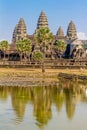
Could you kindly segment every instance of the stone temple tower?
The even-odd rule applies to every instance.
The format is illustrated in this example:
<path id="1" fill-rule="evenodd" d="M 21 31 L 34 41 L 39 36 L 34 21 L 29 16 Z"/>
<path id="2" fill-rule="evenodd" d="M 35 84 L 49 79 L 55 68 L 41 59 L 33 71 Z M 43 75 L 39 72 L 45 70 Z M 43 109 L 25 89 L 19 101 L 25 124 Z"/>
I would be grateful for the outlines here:
<path id="1" fill-rule="evenodd" d="M 72 20 L 69 24 L 67 31 L 67 37 L 69 40 L 73 40 L 77 38 L 77 33 L 75 25 L 73 21 Z"/>
<path id="2" fill-rule="evenodd" d="M 58 30 L 56 35 L 59 37 L 64 37 L 64 33 L 61 27 L 61 25 Z"/>
<path id="3" fill-rule="evenodd" d="M 38 19 L 37 25 L 37 29 L 36 30 L 40 29 L 38 28 L 48 27 L 48 21 L 46 16 L 44 12 L 42 11 Z"/>
<path id="4" fill-rule="evenodd" d="M 22 40 L 22 39 L 26 38 L 27 34 L 26 27 L 26 25 L 23 18 L 20 18 L 20 19 L 14 30 L 13 34 L 12 43 L 16 43 L 18 40 Z"/>

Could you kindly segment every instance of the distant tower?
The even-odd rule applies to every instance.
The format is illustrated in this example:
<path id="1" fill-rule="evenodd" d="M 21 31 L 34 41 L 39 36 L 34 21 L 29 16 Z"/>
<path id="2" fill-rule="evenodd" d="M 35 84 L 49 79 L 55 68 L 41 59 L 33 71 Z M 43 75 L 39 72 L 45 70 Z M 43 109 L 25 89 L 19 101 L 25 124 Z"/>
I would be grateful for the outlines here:
<path id="1" fill-rule="evenodd" d="M 44 12 L 42 11 L 38 19 L 36 31 L 35 29 L 35 33 L 36 33 L 38 29 L 46 27 L 48 27 L 48 21 L 46 16 Z"/>
<path id="2" fill-rule="evenodd" d="M 59 37 L 64 37 L 64 33 L 61 27 L 61 25 L 58 30 L 56 35 Z"/>
<path id="3" fill-rule="evenodd" d="M 22 40 L 22 39 L 26 38 L 27 34 L 26 29 L 26 25 L 23 18 L 20 18 L 20 19 L 14 30 L 13 34 L 12 43 L 16 43 L 18 40 Z"/>
<path id="4" fill-rule="evenodd" d="M 75 25 L 73 21 L 72 20 L 69 24 L 67 31 L 67 37 L 69 40 L 73 40 L 77 38 L 77 33 Z"/>
<path id="5" fill-rule="evenodd" d="M 64 33 L 61 27 L 61 25 L 58 29 L 57 34 L 56 32 L 55 40 L 64 40 L 65 38 Z"/>

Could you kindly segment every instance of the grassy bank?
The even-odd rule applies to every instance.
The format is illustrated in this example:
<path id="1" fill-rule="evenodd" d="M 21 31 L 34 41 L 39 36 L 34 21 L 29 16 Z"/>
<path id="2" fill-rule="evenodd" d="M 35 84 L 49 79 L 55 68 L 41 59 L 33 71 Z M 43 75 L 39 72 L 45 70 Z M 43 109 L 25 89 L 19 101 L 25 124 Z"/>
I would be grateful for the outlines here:
<path id="1" fill-rule="evenodd" d="M 20 77 L 30 77 L 28 76 L 32 77 L 30 76 L 36 76 L 37 78 L 45 76 L 43 77 L 47 78 L 51 77 L 49 78 L 53 77 L 52 78 L 54 77 L 55 79 L 57 77 L 59 73 L 64 72 L 62 73 L 74 74 L 83 75 L 87 75 L 87 69 L 46 69 L 44 74 L 43 72 L 42 74 L 42 70 L 40 69 L 26 68 L 0 68 L 0 77 L 17 77 L 15 76 Z"/>
<path id="2" fill-rule="evenodd" d="M 42 74 L 42 70 L 41 69 L 25 68 L 0 68 L 0 85 L 13 86 L 19 86 L 36 85 L 34 84 L 38 85 L 42 85 L 43 83 L 50 84 L 55 83 L 53 82 L 58 82 L 58 74 L 61 73 L 74 74 L 83 75 L 87 75 L 87 70 L 83 69 L 79 69 L 75 70 L 74 68 L 74 70 L 70 69 L 46 69 L 44 74 L 43 72 Z"/>
<path id="3" fill-rule="evenodd" d="M 42 86 L 44 84 L 51 84 L 55 82 L 58 82 L 58 73 L 55 69 L 54 71 L 52 70 L 46 70 L 45 74 L 44 72 L 43 74 L 41 69 L 37 69 L 23 68 L 17 68 L 19 69 L 15 68 L 0 68 L 0 85 L 11 86 L 28 86 L 32 85 L 30 86 L 37 85 L 35 86 L 40 85 Z"/>

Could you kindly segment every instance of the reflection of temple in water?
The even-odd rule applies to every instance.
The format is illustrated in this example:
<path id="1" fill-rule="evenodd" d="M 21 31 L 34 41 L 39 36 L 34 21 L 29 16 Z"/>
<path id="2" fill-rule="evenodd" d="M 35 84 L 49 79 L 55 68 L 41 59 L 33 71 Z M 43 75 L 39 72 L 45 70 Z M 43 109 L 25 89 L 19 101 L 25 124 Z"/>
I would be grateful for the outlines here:
<path id="1" fill-rule="evenodd" d="M 0 100 L 2 101 L 3 99 L 7 100 L 8 96 L 11 95 L 12 105 L 14 111 L 16 115 L 16 117 L 15 121 L 18 123 L 22 122 L 25 114 L 26 106 L 30 103 L 32 104 L 33 108 L 33 116 L 34 116 L 36 121 L 36 125 L 42 129 L 45 127 L 43 126 L 48 124 L 48 123 L 52 118 L 52 105 L 53 105 L 57 108 L 56 110 L 61 113 L 63 107 L 65 107 L 68 120 L 69 119 L 73 119 L 73 117 L 75 113 L 76 106 L 78 102 L 83 102 L 81 101 L 87 102 L 87 98 L 85 93 L 86 87 L 84 84 L 73 83 L 72 81 L 61 81 L 60 80 L 61 84 L 59 84 L 59 87 L 54 86 L 44 87 L 46 86 L 40 87 L 19 87 L 0 87 Z"/>
<path id="2" fill-rule="evenodd" d="M 33 99 L 34 107 L 34 115 L 36 118 L 37 122 L 39 122 L 41 124 L 47 124 L 48 123 L 48 119 L 49 121 L 52 117 L 51 106 L 52 103 L 51 98 L 51 92 L 49 88 L 47 87 L 42 87 L 44 88 L 38 87 L 39 88 L 36 87 L 35 89 L 36 93 L 34 95 L 34 101 Z M 38 92 L 39 90 L 39 94 Z"/>
<path id="3" fill-rule="evenodd" d="M 29 101 L 30 97 L 29 93 L 30 94 L 28 90 L 28 88 L 24 88 L 20 87 L 21 88 L 17 87 L 13 87 L 11 91 L 12 99 L 12 105 L 17 116 L 17 120 L 16 118 L 17 122 L 22 122 L 24 115 L 26 107 L 26 105 Z"/>
<path id="4" fill-rule="evenodd" d="M 10 89 L 7 87 L 0 87 L 0 98 L 2 101 L 6 101 L 8 97 L 9 93 L 8 90 Z"/>

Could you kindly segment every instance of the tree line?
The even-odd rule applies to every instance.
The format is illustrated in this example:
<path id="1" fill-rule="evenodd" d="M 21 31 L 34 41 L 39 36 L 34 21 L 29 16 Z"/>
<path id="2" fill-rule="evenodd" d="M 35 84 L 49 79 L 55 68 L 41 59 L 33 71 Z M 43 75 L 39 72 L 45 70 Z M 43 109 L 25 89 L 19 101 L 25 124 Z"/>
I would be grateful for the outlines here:
<path id="1" fill-rule="evenodd" d="M 53 58 L 53 54 L 52 56 L 53 51 L 53 47 L 54 47 L 54 51 L 60 55 L 61 56 L 62 56 L 66 48 L 66 43 L 64 41 L 60 40 L 55 41 L 53 34 L 51 33 L 49 28 L 40 28 L 40 30 L 39 28 L 34 36 L 34 39 L 36 42 L 39 48 L 40 49 L 36 49 L 32 50 L 32 42 L 29 38 L 25 38 L 21 40 L 17 41 L 16 45 L 16 49 L 20 56 L 20 61 L 22 61 L 22 57 L 25 61 L 26 60 L 30 61 L 31 60 L 30 58 L 32 55 L 32 59 L 36 62 L 43 62 L 44 65 L 45 54 L 47 50 L 50 50 L 51 54 L 51 58 Z M 5 58 L 6 51 L 10 50 L 10 43 L 9 45 L 8 41 L 4 40 L 0 42 L 0 50 L 3 51 L 4 56 L 4 60 Z"/>

